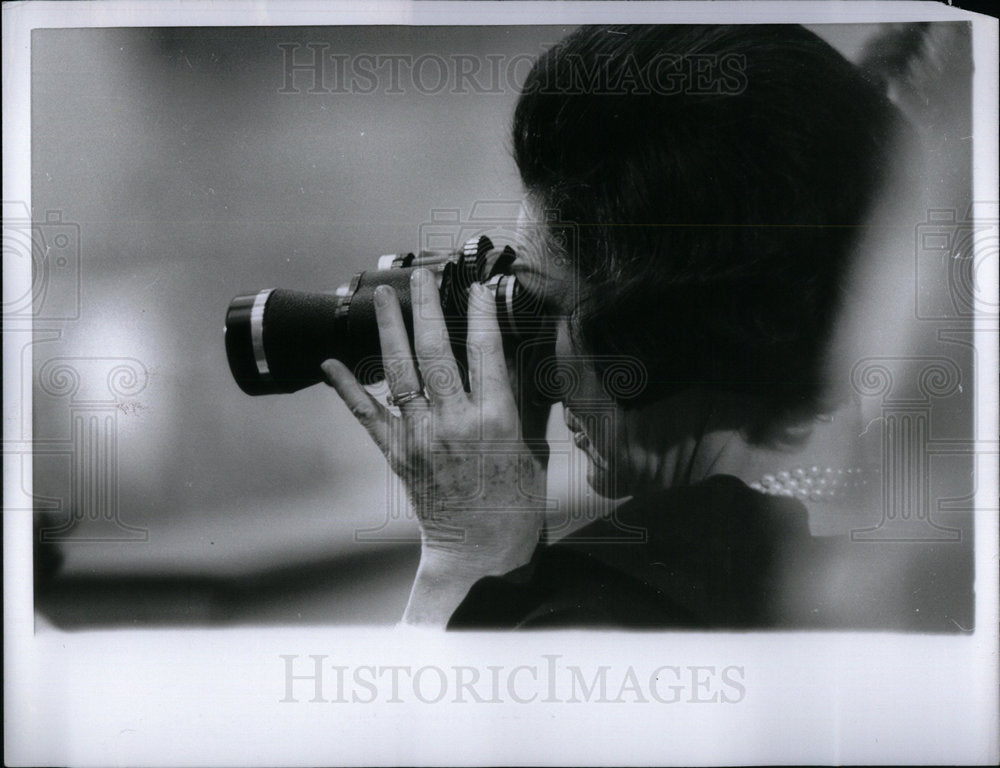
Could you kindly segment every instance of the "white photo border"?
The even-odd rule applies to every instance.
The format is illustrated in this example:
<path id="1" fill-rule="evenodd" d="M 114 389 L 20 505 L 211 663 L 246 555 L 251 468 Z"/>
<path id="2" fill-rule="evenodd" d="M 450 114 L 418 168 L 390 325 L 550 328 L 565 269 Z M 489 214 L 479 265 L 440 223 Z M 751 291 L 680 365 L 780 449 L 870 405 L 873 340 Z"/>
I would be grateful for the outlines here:
<path id="1" fill-rule="evenodd" d="M 640 635 L 623 633 L 441 634 L 413 630 L 337 629 L 253 629 L 60 632 L 34 626 L 30 515 L 4 514 L 4 635 L 5 761 L 9 764 L 136 765 L 469 764 L 995 763 L 998 759 L 998 536 L 996 514 L 976 515 L 976 632 L 953 637 L 869 633 L 681 633 Z M 3 199 L 30 200 L 30 40 L 33 27 L 382 24 L 572 24 L 610 22 L 755 22 L 837 23 L 973 20 L 975 136 L 984 138 L 974 149 L 974 201 L 997 199 L 997 22 L 929 3 L 730 3 L 442 3 L 154 2 L 35 2 L 3 5 Z M 303 664 L 313 655 L 349 669 L 388 666 L 452 670 L 457 666 L 500 667 L 502 696 L 496 704 L 468 707 L 449 698 L 434 704 L 433 685 L 399 703 L 383 696 L 369 703 L 309 703 L 305 692 L 286 702 L 286 655 Z M 560 669 L 580 668 L 589 678 L 605 663 L 616 686 L 633 670 L 642 688 L 659 668 L 690 677 L 681 702 L 575 704 L 561 687 L 555 697 L 533 683 L 544 678 L 553 655 Z M 977 319 L 977 421 L 983 434 L 997 434 L 996 317 Z M 32 407 L 20 371 L 31 362 L 25 341 L 4 333 L 4 431 Z M 737 701 L 699 707 L 698 674 L 689 668 L 731 669 L 729 692 Z M 977 508 L 995 507 L 998 486 L 996 455 L 979 462 Z M 5 442 L 4 506 L 25 509 L 23 491 L 8 471 Z M 4 294 L 30 281 L 31 275 L 4 274 Z M 997 290 L 997 263 L 992 261 L 981 281 Z"/>

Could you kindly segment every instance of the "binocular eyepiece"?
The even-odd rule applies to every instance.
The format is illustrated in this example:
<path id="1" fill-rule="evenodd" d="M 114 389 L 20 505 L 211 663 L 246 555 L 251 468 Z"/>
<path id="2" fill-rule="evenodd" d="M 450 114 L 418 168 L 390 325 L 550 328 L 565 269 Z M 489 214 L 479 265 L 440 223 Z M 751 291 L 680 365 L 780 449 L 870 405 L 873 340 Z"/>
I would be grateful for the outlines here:
<path id="1" fill-rule="evenodd" d="M 321 362 L 334 357 L 350 368 L 362 384 L 373 384 L 384 378 L 374 303 L 374 290 L 380 285 L 389 285 L 396 291 L 412 344 L 412 313 L 409 284 L 413 270 L 422 267 L 430 270 L 437 280 L 444 316 L 458 364 L 465 376 L 466 364 L 465 343 L 469 288 L 475 282 L 483 283 L 492 293 L 505 346 L 515 339 L 529 338 L 538 330 L 542 310 L 521 288 L 511 270 L 516 255 L 512 248 L 495 249 L 490 239 L 484 236 L 470 240 L 458 251 L 429 251 L 381 256 L 376 269 L 357 274 L 349 283 L 329 292 L 303 292 L 281 289 L 268 289 L 235 298 L 228 308 L 225 327 L 225 343 L 230 370 L 239 387 L 249 395 L 291 393 L 322 381 Z"/>

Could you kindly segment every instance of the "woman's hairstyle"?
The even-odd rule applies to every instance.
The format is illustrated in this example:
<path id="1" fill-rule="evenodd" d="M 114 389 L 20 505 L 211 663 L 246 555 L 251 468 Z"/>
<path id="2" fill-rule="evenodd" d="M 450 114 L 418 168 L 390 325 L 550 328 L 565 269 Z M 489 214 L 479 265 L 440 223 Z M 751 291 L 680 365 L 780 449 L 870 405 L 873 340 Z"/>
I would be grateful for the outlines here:
<path id="1" fill-rule="evenodd" d="M 598 361 L 624 355 L 640 359 L 648 372 L 648 386 L 626 405 L 653 400 L 690 386 L 708 386 L 765 396 L 779 412 L 815 410 L 822 392 L 824 356 L 856 238 L 889 163 L 897 113 L 876 85 L 819 37 L 799 26 L 630 26 L 580 29 L 545 53 L 529 73 L 514 116 L 513 147 L 522 180 L 537 206 L 560 219 L 547 232 L 573 264 L 585 297 L 572 315 L 576 345 Z"/>

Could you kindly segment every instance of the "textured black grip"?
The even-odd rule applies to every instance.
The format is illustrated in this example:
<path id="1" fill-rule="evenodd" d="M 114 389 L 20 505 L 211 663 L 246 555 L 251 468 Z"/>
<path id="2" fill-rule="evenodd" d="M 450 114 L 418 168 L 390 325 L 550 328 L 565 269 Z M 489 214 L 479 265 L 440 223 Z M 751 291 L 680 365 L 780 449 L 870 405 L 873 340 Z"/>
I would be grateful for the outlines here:
<path id="1" fill-rule="evenodd" d="M 293 392 L 322 381 L 321 363 L 329 358 L 344 359 L 346 349 L 345 323 L 337 318 L 337 311 L 342 299 L 332 295 L 277 289 L 270 294 L 265 309 L 263 321 L 263 344 L 271 376 L 278 391 Z"/>

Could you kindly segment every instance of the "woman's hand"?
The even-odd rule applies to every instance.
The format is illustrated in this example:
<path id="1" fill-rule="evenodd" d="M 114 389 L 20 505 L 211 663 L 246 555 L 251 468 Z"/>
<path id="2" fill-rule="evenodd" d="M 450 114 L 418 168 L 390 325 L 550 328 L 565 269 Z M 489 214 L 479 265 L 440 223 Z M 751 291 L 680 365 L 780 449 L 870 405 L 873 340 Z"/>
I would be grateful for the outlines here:
<path id="1" fill-rule="evenodd" d="M 522 439 L 518 412 L 510 385 L 494 303 L 487 290 L 476 283 L 470 293 L 467 339 L 470 392 L 466 393 L 451 348 L 435 282 L 427 270 L 417 268 L 411 278 L 415 362 L 397 298 L 391 287 L 381 285 L 374 294 L 385 376 L 393 397 L 400 402 L 398 417 L 374 399 L 340 361 L 328 360 L 322 366 L 328 380 L 388 459 L 393 471 L 404 480 L 422 531 L 422 559 L 403 621 L 444 625 L 472 584 L 482 576 L 502 574 L 527 562 L 538 543 L 544 506 L 545 470 Z"/>

